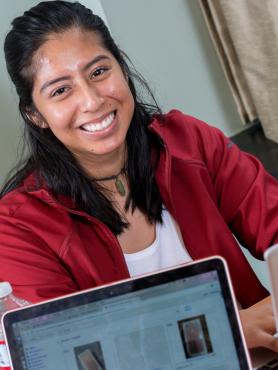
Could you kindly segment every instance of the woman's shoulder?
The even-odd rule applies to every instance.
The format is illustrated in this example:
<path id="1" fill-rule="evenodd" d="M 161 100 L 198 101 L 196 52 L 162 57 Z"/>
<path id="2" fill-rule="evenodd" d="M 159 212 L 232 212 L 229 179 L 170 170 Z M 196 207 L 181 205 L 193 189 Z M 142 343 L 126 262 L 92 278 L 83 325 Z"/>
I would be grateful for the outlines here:
<path id="1" fill-rule="evenodd" d="M 28 193 L 25 189 L 23 185 L 21 185 L 3 195 L 0 201 L 0 215 L 13 215 L 17 210 L 29 202 L 30 197 Z"/>
<path id="2" fill-rule="evenodd" d="M 49 205 L 54 202 L 53 196 L 51 194 L 47 189 L 36 184 L 36 177 L 32 173 L 19 185 L 12 190 L 6 193 L 0 200 L 0 216 L 12 216 L 16 214 L 24 214 L 32 212 L 37 213 L 41 209 L 43 204 Z"/>
<path id="3" fill-rule="evenodd" d="M 213 135 L 222 134 L 221 131 L 212 125 L 205 122 L 197 118 L 182 112 L 182 111 L 176 109 L 172 109 L 167 113 L 160 115 L 155 116 L 155 121 L 158 122 L 153 124 L 163 127 L 165 131 L 166 130 L 173 132 L 173 130 L 182 131 L 189 134 L 189 133 L 197 135 L 203 135 L 205 136 L 211 133 L 215 134 Z"/>
<path id="4" fill-rule="evenodd" d="M 50 235 L 54 235 L 61 243 L 73 228 L 74 221 L 65 205 L 62 205 L 47 189 L 32 187 L 30 182 L 25 183 L 6 194 L 0 201 L 0 231 L 1 241 L 6 239 L 7 235 L 19 236 L 28 234 L 48 240 Z"/>
<path id="5" fill-rule="evenodd" d="M 189 155 L 193 155 L 198 157 L 223 149 L 229 140 L 219 129 L 207 123 L 192 116 L 185 114 L 178 110 L 172 110 L 167 113 L 159 116 L 156 116 L 151 126 L 155 132 L 159 135 L 171 151 L 172 148 L 174 153 L 178 150 L 186 151 Z"/>

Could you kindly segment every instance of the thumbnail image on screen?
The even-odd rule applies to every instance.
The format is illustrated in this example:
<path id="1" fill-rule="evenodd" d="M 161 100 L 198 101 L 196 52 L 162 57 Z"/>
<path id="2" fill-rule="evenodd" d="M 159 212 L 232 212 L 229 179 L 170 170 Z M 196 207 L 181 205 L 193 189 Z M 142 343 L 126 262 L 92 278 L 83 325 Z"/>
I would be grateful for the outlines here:
<path id="1" fill-rule="evenodd" d="M 78 368 L 78 370 L 106 370 L 106 368 L 104 362 L 103 353 L 102 351 L 100 342 L 96 341 L 98 342 L 95 342 L 80 346 L 74 348 L 75 357 L 77 362 Z"/>
<path id="2" fill-rule="evenodd" d="M 193 357 L 205 355 L 213 352 L 213 350 L 206 320 L 205 315 L 200 315 L 178 321 L 179 330 L 181 337 L 184 350 L 186 358 L 191 358 Z"/>

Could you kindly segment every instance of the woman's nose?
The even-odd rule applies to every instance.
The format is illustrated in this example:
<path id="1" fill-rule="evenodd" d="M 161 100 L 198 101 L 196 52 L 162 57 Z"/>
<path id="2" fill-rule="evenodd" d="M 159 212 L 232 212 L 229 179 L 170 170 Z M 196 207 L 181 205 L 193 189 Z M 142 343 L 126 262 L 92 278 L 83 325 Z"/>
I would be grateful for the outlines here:
<path id="1" fill-rule="evenodd" d="M 88 84 L 84 84 L 80 89 L 79 94 L 80 94 L 79 98 L 80 100 L 79 102 L 80 110 L 83 114 L 84 113 L 92 111 L 92 112 L 96 111 L 101 107 L 104 102 L 104 98 L 101 93 L 100 89 L 94 86 L 92 86 Z"/>

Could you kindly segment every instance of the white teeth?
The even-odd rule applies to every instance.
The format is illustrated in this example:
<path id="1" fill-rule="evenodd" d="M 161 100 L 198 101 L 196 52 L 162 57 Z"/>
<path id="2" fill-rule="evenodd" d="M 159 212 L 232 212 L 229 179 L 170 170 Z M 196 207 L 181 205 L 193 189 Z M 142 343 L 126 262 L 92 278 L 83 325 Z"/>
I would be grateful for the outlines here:
<path id="1" fill-rule="evenodd" d="M 86 131 L 93 132 L 100 131 L 105 129 L 109 126 L 110 126 L 114 119 L 115 115 L 115 113 L 113 112 L 102 121 L 98 123 L 90 123 L 82 125 L 81 128 Z"/>

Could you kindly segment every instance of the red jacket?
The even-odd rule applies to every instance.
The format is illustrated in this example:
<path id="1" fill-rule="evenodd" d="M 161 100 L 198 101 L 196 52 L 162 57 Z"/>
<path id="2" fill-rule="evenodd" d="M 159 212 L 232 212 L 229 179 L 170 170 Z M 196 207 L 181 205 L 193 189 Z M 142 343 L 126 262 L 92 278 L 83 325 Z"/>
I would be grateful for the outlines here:
<path id="1" fill-rule="evenodd" d="M 261 258 L 265 249 L 278 241 L 278 185 L 275 179 L 265 172 L 262 166 L 254 157 L 242 152 L 218 130 L 177 111 L 172 111 L 161 119 L 155 117 L 150 128 L 160 136 L 165 145 L 162 151 L 156 177 L 163 201 L 166 207 L 178 223 L 187 249 L 192 258 L 196 259 L 217 254 L 222 256 L 228 261 L 236 296 L 241 304 L 246 307 L 265 297 L 268 293 L 259 282 L 237 244 L 232 234 L 257 257 Z M 34 302 L 88 288 L 129 277 L 128 271 L 121 248 L 115 236 L 103 223 L 76 208 L 69 199 L 54 199 L 48 190 L 43 188 L 36 188 L 34 180 L 31 175 L 21 187 L 7 194 L 0 202 L 0 280 L 6 280 L 12 283 L 18 296 Z"/>

